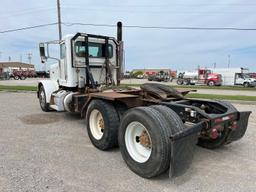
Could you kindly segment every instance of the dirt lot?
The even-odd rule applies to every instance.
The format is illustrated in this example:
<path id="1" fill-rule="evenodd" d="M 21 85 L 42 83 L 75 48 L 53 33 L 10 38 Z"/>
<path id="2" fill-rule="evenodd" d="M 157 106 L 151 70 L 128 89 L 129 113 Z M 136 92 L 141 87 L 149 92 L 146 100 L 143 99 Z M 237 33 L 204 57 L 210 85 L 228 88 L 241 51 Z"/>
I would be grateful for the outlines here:
<path id="1" fill-rule="evenodd" d="M 99 151 L 91 145 L 90 141 L 86 132 L 84 120 L 80 119 L 79 115 L 74 115 L 67 113 L 58 113 L 54 112 L 46 113 L 42 113 L 38 104 L 35 93 L 14 93 L 0 92 L 0 191 L 3 192 L 11 191 L 16 192 L 20 191 L 24 192 L 59 191 L 73 192 L 106 191 L 141 191 L 139 192 L 159 191 L 163 192 L 172 191 L 255 191 L 256 187 L 256 128 L 256 105 L 234 104 L 241 110 L 253 110 L 248 130 L 244 138 L 239 141 L 214 151 L 209 150 L 198 147 L 196 149 L 194 160 L 192 166 L 186 174 L 175 179 L 171 180 L 166 175 L 150 180 L 144 179 L 136 175 L 128 169 L 122 159 L 119 149 L 106 152 Z"/>

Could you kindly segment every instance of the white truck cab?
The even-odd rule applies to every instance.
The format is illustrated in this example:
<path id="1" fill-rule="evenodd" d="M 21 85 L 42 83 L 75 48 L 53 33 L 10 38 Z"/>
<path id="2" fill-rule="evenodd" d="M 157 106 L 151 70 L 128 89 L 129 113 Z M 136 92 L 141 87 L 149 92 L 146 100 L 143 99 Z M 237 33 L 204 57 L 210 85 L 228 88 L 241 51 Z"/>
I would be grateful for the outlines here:
<path id="1" fill-rule="evenodd" d="M 235 85 L 243 85 L 245 87 L 256 87 L 256 80 L 255 78 L 251 78 L 248 74 L 244 73 L 236 73 L 235 76 Z"/>
<path id="2" fill-rule="evenodd" d="M 38 82 L 38 97 L 43 97 L 44 102 L 41 106 L 44 110 L 53 109 L 59 111 L 69 111 L 71 110 L 66 102 L 71 102 L 70 97 L 79 89 L 83 89 L 90 88 L 94 89 L 106 86 L 119 84 L 120 80 L 120 74 L 122 58 L 122 41 L 118 41 L 112 37 L 102 36 L 83 33 L 78 33 L 74 35 L 67 35 L 60 41 L 52 41 L 39 44 L 42 62 L 46 62 L 47 58 L 51 58 L 57 60 L 57 63 L 52 65 L 50 68 L 50 80 L 42 80 Z M 49 44 L 56 44 L 60 46 L 60 58 L 55 58 L 50 56 L 49 49 Z M 64 98 L 70 98 L 67 100 Z"/>

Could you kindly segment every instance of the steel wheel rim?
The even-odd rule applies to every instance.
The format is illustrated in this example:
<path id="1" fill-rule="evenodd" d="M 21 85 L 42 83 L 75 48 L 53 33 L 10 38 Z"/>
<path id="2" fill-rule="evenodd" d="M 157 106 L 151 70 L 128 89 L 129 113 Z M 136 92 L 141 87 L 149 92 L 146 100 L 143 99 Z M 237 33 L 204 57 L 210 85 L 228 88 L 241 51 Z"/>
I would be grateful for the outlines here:
<path id="1" fill-rule="evenodd" d="M 44 107 L 46 102 L 45 97 L 44 91 L 41 90 L 40 95 L 39 93 L 40 104 L 43 108 Z"/>
<path id="2" fill-rule="evenodd" d="M 100 140 L 103 136 L 104 132 L 104 121 L 102 115 L 99 110 L 95 109 L 93 110 L 92 110 L 90 114 L 89 121 L 90 130 L 92 134 L 92 135 L 96 140 Z"/>
<path id="3" fill-rule="evenodd" d="M 214 86 L 214 82 L 210 81 L 209 84 L 210 86 Z"/>
<path id="4" fill-rule="evenodd" d="M 126 148 L 130 156 L 136 161 L 140 163 L 144 163 L 150 158 L 152 151 L 152 144 L 150 135 L 148 131 L 145 126 L 140 123 L 141 122 L 133 121 L 135 122 L 131 122 L 127 127 L 125 133 L 125 142 Z M 148 147 L 145 146 L 140 143 L 137 139 L 141 136 L 143 132 L 147 134 L 150 142 L 150 146 Z"/>

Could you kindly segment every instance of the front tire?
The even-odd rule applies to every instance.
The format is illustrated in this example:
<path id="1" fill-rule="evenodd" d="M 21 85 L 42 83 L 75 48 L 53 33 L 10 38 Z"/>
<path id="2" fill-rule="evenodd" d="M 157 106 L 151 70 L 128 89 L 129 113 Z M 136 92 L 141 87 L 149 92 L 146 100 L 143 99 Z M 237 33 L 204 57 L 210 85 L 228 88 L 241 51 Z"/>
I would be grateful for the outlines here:
<path id="1" fill-rule="evenodd" d="M 112 148 L 118 145 L 117 137 L 118 137 L 119 116 L 114 106 L 110 103 L 105 101 L 99 100 L 92 100 L 88 107 L 86 115 L 87 128 L 89 137 L 93 145 L 97 148 L 101 150 L 107 150 Z"/>
<path id="2" fill-rule="evenodd" d="M 49 107 L 49 103 L 47 103 L 46 99 L 46 95 L 44 87 L 41 85 L 39 89 L 38 95 L 39 97 L 39 103 L 41 108 L 44 112 L 48 112 L 50 111 Z"/>
<path id="3" fill-rule="evenodd" d="M 208 86 L 215 86 L 215 82 L 213 81 L 209 81 L 208 84 Z"/>

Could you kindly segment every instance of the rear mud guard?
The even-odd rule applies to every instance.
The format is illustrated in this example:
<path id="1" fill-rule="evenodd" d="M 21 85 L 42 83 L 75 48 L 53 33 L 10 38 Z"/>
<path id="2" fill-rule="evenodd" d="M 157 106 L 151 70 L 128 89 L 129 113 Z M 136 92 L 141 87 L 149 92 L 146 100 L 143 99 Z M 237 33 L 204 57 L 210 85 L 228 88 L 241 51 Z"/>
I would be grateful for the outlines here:
<path id="1" fill-rule="evenodd" d="M 170 137 L 171 141 L 172 139 L 171 146 L 172 144 L 171 150 L 172 148 L 171 155 L 170 168 L 169 173 L 169 177 L 176 177 L 181 175 L 186 172 L 192 162 L 194 153 L 194 150 L 198 140 L 198 133 L 202 130 L 204 122 L 196 123 L 193 127 L 189 128 L 182 132 L 176 134 Z"/>
<path id="2" fill-rule="evenodd" d="M 248 124 L 248 120 L 251 113 L 251 111 L 246 111 L 244 112 L 239 112 L 239 120 L 237 122 L 237 126 L 236 128 L 231 130 L 227 138 L 226 142 L 228 143 L 241 139 L 244 135 L 247 129 Z"/>

